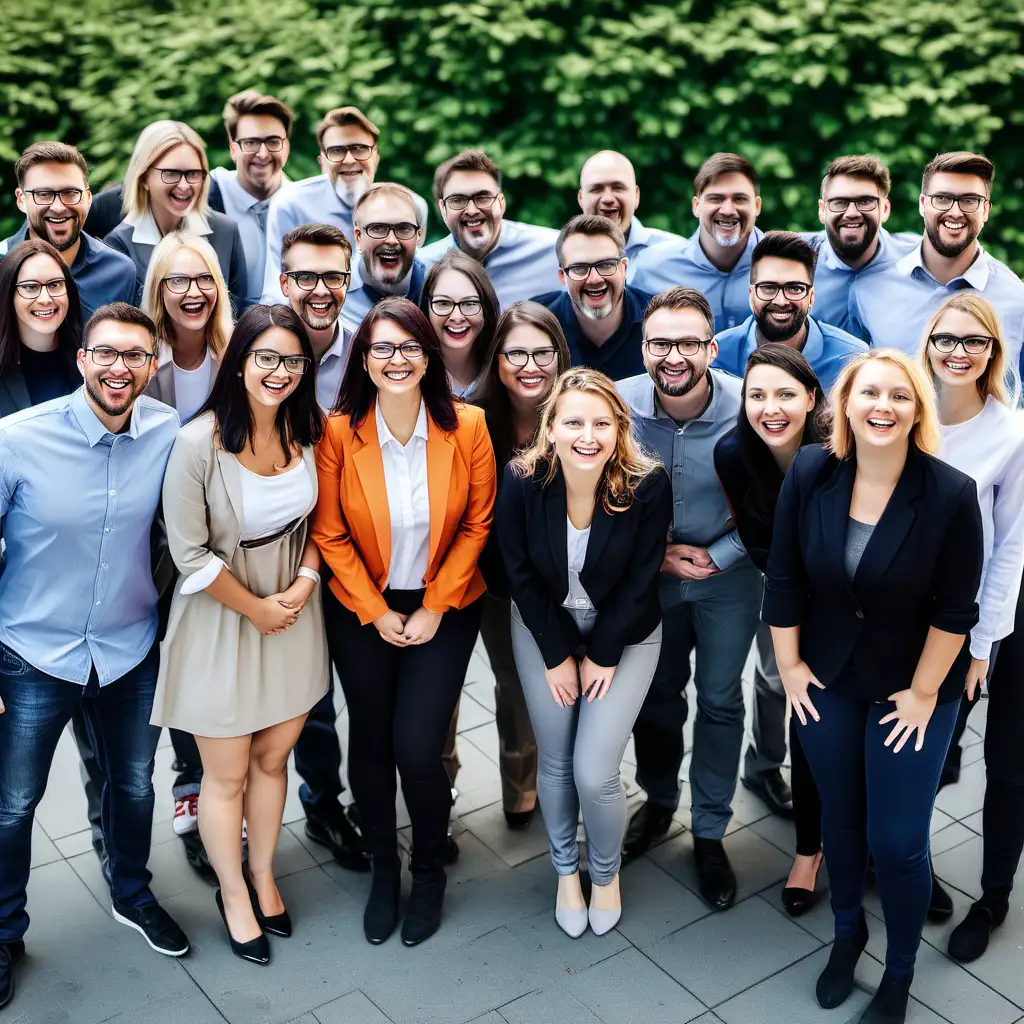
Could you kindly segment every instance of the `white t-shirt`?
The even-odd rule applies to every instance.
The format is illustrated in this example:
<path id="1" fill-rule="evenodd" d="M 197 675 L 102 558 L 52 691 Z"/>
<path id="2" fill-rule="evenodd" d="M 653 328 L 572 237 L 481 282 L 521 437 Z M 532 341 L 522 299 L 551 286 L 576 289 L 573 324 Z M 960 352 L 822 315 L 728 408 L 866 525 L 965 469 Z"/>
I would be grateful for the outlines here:
<path id="1" fill-rule="evenodd" d="M 193 370 L 185 370 L 172 361 L 172 368 L 174 384 L 175 404 L 181 422 L 186 423 L 198 413 L 208 398 L 213 385 L 215 369 L 211 353 L 207 346 L 202 363 Z"/>

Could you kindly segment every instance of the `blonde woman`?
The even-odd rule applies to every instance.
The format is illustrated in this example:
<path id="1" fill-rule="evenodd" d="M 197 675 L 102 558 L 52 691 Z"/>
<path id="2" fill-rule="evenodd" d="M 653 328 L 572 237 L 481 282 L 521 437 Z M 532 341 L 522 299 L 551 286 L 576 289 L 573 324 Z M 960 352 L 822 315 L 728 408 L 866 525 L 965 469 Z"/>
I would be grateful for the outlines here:
<path id="1" fill-rule="evenodd" d="M 238 227 L 231 219 L 208 207 L 209 173 L 205 144 L 195 131 L 181 121 L 157 121 L 142 130 L 132 155 L 123 182 L 123 204 L 124 220 L 105 237 L 106 244 L 132 258 L 136 267 L 138 295 L 142 295 L 149 265 L 155 247 L 165 235 L 178 230 L 205 237 L 215 251 L 233 303 L 238 313 L 258 301 L 260 282 L 248 282 L 245 256 Z"/>
<path id="2" fill-rule="evenodd" d="M 933 391 L 920 365 L 896 350 L 880 349 L 858 356 L 841 372 L 831 393 L 835 419 L 828 444 L 802 447 L 791 462 L 776 510 L 761 618 L 770 625 L 780 674 L 799 726 L 799 738 L 821 796 L 823 844 L 835 921 L 835 942 L 816 988 L 820 1006 L 838 1007 L 852 993 L 855 966 L 869 938 L 862 900 L 870 837 L 887 936 L 885 971 L 878 991 L 860 1020 L 866 1024 L 899 1024 L 904 1021 L 917 952 L 932 892 L 928 831 L 941 770 L 971 659 L 969 635 L 978 622 L 977 596 L 983 561 L 983 531 L 975 481 L 937 458 L 941 438 Z"/>
<path id="3" fill-rule="evenodd" d="M 622 754 L 655 670 L 661 646 L 661 614 L 657 586 L 672 511 L 670 482 L 661 465 L 644 454 L 632 440 L 630 411 L 607 376 L 586 368 L 562 373 L 542 407 L 535 441 L 508 465 L 500 494 L 495 530 L 508 576 L 511 596 L 513 650 L 539 751 L 538 795 L 559 880 L 555 917 L 560 927 L 575 939 L 590 925 L 597 935 L 612 929 L 622 914 L 618 878 L 627 809 L 618 771 Z M 594 886 L 589 913 L 580 888 L 577 822 L 581 806 L 588 839 L 588 868 Z"/>

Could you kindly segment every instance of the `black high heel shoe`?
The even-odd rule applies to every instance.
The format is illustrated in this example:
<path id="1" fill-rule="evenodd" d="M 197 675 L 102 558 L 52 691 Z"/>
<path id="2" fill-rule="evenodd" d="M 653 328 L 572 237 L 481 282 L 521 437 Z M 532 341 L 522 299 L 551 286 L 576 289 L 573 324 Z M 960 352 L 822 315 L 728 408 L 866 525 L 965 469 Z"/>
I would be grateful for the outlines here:
<path id="1" fill-rule="evenodd" d="M 292 922 L 287 910 L 278 915 L 268 916 L 263 913 L 260 906 L 259 897 L 252 882 L 251 877 L 246 873 L 245 880 L 251 903 L 257 922 L 265 933 L 279 937 L 291 937 L 293 930 Z"/>
<path id="2" fill-rule="evenodd" d="M 790 916 L 799 917 L 812 908 L 820 898 L 815 889 L 785 886 L 781 893 L 781 901 L 786 911 Z M 815 877 L 821 866 L 822 858 L 819 853 Z"/>
<path id="3" fill-rule="evenodd" d="M 266 935 L 262 934 L 257 938 L 246 942 L 238 942 L 232 936 L 227 920 L 220 888 L 215 892 L 215 901 L 225 926 L 229 941 L 230 947 L 234 955 L 248 962 L 261 966 L 267 966 L 270 961 L 270 946 Z"/>

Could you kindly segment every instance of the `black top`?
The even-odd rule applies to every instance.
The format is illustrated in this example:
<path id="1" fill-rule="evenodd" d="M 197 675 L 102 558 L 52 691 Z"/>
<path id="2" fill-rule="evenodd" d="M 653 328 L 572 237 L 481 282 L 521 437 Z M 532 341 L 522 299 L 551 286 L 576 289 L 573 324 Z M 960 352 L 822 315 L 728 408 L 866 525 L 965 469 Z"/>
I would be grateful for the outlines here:
<path id="1" fill-rule="evenodd" d="M 800 626 L 800 654 L 822 684 L 874 701 L 886 702 L 890 694 L 910 687 L 930 627 L 965 636 L 962 648 L 939 690 L 939 703 L 960 699 L 970 661 L 969 634 L 978 621 L 977 597 L 983 564 L 982 522 L 974 480 L 940 460 L 912 448 L 896 486 L 868 542 L 852 581 L 844 568 L 844 547 L 856 468 L 854 459 L 839 461 L 819 445 L 809 445 L 797 452 L 779 496 L 762 610 L 762 621 L 777 627 Z"/>
<path id="2" fill-rule="evenodd" d="M 31 405 L 36 405 L 42 402 L 69 394 L 78 385 L 72 377 L 65 353 L 58 349 L 46 352 L 39 352 L 22 345 L 20 349 L 20 362 Z"/>
<path id="3" fill-rule="evenodd" d="M 595 508 L 586 556 L 579 579 L 598 612 L 590 635 L 582 637 L 572 615 L 561 605 L 568 591 L 567 514 L 565 482 L 559 470 L 550 485 L 543 486 L 543 468 L 532 478 L 517 477 L 506 467 L 497 506 L 495 529 L 513 597 L 523 621 L 537 642 L 547 667 L 552 669 L 582 649 L 598 666 L 618 666 L 625 647 L 645 641 L 662 619 L 657 586 L 672 514 L 671 486 L 667 473 L 660 467 L 641 482 L 629 509 L 609 515 L 600 504 Z"/>

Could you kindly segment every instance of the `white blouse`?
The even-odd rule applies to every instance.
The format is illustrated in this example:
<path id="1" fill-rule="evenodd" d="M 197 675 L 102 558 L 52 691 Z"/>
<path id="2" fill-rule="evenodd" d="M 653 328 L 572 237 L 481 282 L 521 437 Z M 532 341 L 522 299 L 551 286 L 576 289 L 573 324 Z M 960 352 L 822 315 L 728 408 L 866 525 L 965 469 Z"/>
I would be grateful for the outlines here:
<path id="1" fill-rule="evenodd" d="M 575 527 L 567 515 L 566 519 L 567 533 L 567 551 L 568 589 L 562 606 L 570 609 L 589 610 L 595 608 L 580 580 L 580 573 L 585 563 L 591 531 L 590 526 L 580 530 Z"/>
<path id="2" fill-rule="evenodd" d="M 426 450 L 427 438 L 427 417 L 422 399 L 413 435 L 403 447 L 388 428 L 377 403 L 375 412 L 377 432 L 382 454 L 390 518 L 391 542 L 390 570 L 386 586 L 396 590 L 416 590 L 423 587 L 429 559 L 430 513 Z"/>
<path id="3" fill-rule="evenodd" d="M 212 389 L 214 378 L 214 365 L 210 350 L 207 346 L 204 358 L 200 366 L 192 370 L 185 370 L 172 361 L 172 369 L 174 386 L 175 404 L 181 422 L 186 423 L 196 415 L 205 403 Z"/>
<path id="4" fill-rule="evenodd" d="M 981 660 L 989 658 L 992 645 L 1012 632 L 1024 561 L 1024 411 L 1008 408 L 990 396 L 981 412 L 963 423 L 942 427 L 941 459 L 973 478 L 976 482 L 983 526 L 984 560 L 981 586 L 978 597 L 980 616 L 978 624 L 971 632 L 971 657 Z"/>

